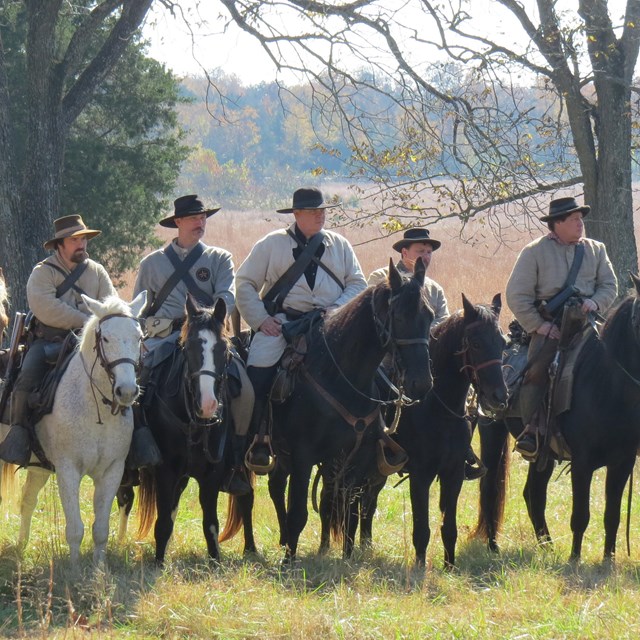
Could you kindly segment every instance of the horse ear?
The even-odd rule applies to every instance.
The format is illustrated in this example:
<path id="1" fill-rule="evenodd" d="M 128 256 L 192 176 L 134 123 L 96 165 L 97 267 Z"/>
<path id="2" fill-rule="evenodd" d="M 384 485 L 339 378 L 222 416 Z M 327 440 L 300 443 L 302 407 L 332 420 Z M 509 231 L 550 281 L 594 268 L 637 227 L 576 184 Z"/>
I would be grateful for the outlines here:
<path id="1" fill-rule="evenodd" d="M 197 315 L 202 312 L 202 311 L 196 300 L 192 295 L 192 294 L 188 292 L 187 295 L 185 306 L 188 318 L 193 316 Z"/>
<path id="2" fill-rule="evenodd" d="M 502 294 L 498 293 L 492 298 L 491 308 L 493 312 L 496 317 L 499 317 L 501 310 L 502 303 L 501 302 L 501 295 Z"/>
<path id="3" fill-rule="evenodd" d="M 426 266 L 424 262 L 420 256 L 416 260 L 414 267 L 414 277 L 422 287 L 424 284 L 425 277 L 426 271 Z"/>
<path id="4" fill-rule="evenodd" d="M 227 308 L 225 300 L 221 296 L 215 301 L 213 314 L 215 318 L 220 324 L 224 324 Z"/>
<path id="5" fill-rule="evenodd" d="M 463 292 L 462 295 L 463 309 L 466 318 L 471 317 L 477 316 L 477 314 L 474 306 L 467 298 Z"/>
<path id="6" fill-rule="evenodd" d="M 630 271 L 629 270 L 629 274 L 632 281 L 635 287 L 636 291 L 636 292 L 640 297 L 640 277 L 639 277 Z"/>
<path id="7" fill-rule="evenodd" d="M 85 294 L 80 294 L 87 308 L 94 316 L 98 317 L 102 317 L 105 313 L 105 305 L 98 301 L 90 297 Z"/>
<path id="8" fill-rule="evenodd" d="M 388 281 L 392 291 L 397 291 L 402 285 L 402 277 L 401 275 L 395 266 L 391 257 L 389 263 L 388 277 Z"/>
<path id="9" fill-rule="evenodd" d="M 147 291 L 143 290 L 129 303 L 129 307 L 133 316 L 138 318 L 146 305 L 147 299 Z"/>

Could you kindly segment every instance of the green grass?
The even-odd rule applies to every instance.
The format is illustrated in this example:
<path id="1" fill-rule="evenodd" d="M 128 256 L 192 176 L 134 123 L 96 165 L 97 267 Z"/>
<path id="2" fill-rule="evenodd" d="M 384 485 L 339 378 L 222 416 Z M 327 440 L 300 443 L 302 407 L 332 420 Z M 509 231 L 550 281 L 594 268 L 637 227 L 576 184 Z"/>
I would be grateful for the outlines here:
<path id="1" fill-rule="evenodd" d="M 632 638 L 640 634 L 640 557 L 638 517 L 632 514 L 631 557 L 626 557 L 623 526 L 619 535 L 616 565 L 602 565 L 603 472 L 597 472 L 592 494 L 592 520 L 586 536 L 582 563 L 576 566 L 567 562 L 570 546 L 570 478 L 553 474 L 547 515 L 555 544 L 550 548 L 537 548 L 521 497 L 526 464 L 515 458 L 500 556 L 488 552 L 483 544 L 466 539 L 476 520 L 477 483 L 464 483 L 459 512 L 459 539 L 456 571 L 448 573 L 442 569 L 442 547 L 439 537 L 439 512 L 431 511 L 432 534 L 426 571 L 414 569 L 408 484 L 384 488 L 374 526 L 374 548 L 365 552 L 357 550 L 350 561 L 342 561 L 338 547 L 322 559 L 315 555 L 319 540 L 319 517 L 312 512 L 301 540 L 298 563 L 286 570 L 280 567 L 282 553 L 277 544 L 277 528 L 264 477 L 258 481 L 255 518 L 256 538 L 261 553 L 251 558 L 242 557 L 242 535 L 222 546 L 222 563 L 207 562 L 195 485 L 191 484 L 184 494 L 165 568 L 154 567 L 152 539 L 137 543 L 131 537 L 121 546 L 110 540 L 107 572 L 96 572 L 91 568 L 90 511 L 90 482 L 84 488 L 87 539 L 83 545 L 83 578 L 74 581 L 68 567 L 63 518 L 53 483 L 45 489 L 33 523 L 31 543 L 19 564 L 14 547 L 19 525 L 17 500 L 7 499 L 0 509 L 0 636 L 4 637 L 195 638 L 382 638 Z M 435 484 L 430 495 L 435 507 L 438 488 Z M 224 518 L 226 500 L 221 500 L 221 513 Z M 113 528 L 114 536 L 118 521 L 114 511 Z"/>

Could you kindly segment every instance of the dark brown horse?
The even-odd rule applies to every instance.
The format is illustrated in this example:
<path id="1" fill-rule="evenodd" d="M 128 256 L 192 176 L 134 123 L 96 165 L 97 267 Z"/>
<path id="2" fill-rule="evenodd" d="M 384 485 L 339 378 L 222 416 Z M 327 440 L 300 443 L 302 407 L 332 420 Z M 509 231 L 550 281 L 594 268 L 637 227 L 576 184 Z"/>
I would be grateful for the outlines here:
<path id="1" fill-rule="evenodd" d="M 442 515 L 441 533 L 443 542 L 445 567 L 454 567 L 457 536 L 457 503 L 464 479 L 464 468 L 471 437 L 470 425 L 466 413 L 466 404 L 470 386 L 474 389 L 480 406 L 486 411 L 504 410 L 507 399 L 507 392 L 502 373 L 502 353 L 505 343 L 498 322 L 501 306 L 500 294 L 496 294 L 490 305 L 474 305 L 463 295 L 463 308 L 434 328 L 430 342 L 434 383 L 433 388 L 421 403 L 403 410 L 395 438 L 409 454 L 408 466 L 413 523 L 413 540 L 417 565 L 425 565 L 426 551 L 430 538 L 429 515 L 429 490 L 436 477 L 440 482 L 440 511 Z M 363 495 L 361 541 L 365 545 L 370 544 L 372 521 L 377 501 L 377 493 Z"/>
<path id="2" fill-rule="evenodd" d="M 302 366 L 303 370 L 293 394 L 283 405 L 274 409 L 274 437 L 281 469 L 270 479 L 270 488 L 281 522 L 281 541 L 286 545 L 285 560 L 290 561 L 296 556 L 299 537 L 308 519 L 307 502 L 311 471 L 315 464 L 322 469 L 325 508 L 333 527 L 342 533 L 344 556 L 350 556 L 357 523 L 357 498 L 371 477 L 377 476 L 377 450 L 383 427 L 374 382 L 376 371 L 386 353 L 393 353 L 401 373 L 405 395 L 418 399 L 428 393 L 432 383 L 429 360 L 428 339 L 433 313 L 426 303 L 423 291 L 425 268 L 419 259 L 413 277 L 404 279 L 391 263 L 388 281 L 367 289 L 328 318 L 313 331 L 309 350 Z M 288 502 L 285 508 L 284 495 L 287 475 L 289 480 Z"/>
<path id="3" fill-rule="evenodd" d="M 222 411 L 220 405 L 226 402 L 226 367 L 229 357 L 229 344 L 224 334 L 225 302 L 219 298 L 213 309 L 201 308 L 189 296 L 186 304 L 187 318 L 183 326 L 179 349 L 175 353 L 178 366 L 177 373 L 170 358 L 158 377 L 160 383 L 148 408 L 149 423 L 163 458 L 162 464 L 149 471 L 141 471 L 140 509 L 141 517 L 139 536 L 145 535 L 156 512 L 157 518 L 155 523 L 156 561 L 160 563 L 164 560 L 167 544 L 172 533 L 180 498 L 191 477 L 198 482 L 200 503 L 203 513 L 203 529 L 209 555 L 215 559 L 219 558 L 219 543 L 229 538 L 244 526 L 245 552 L 255 552 L 252 523 L 253 492 L 243 496 L 229 496 L 229 511 L 225 529 L 219 536 L 217 504 L 223 481 L 232 463 L 230 440 L 233 429 L 229 407 Z"/>
<path id="4" fill-rule="evenodd" d="M 623 490 L 633 469 L 640 440 L 640 296 L 640 280 L 632 275 L 636 291 L 634 295 L 628 296 L 609 314 L 600 336 L 593 332 L 580 353 L 574 369 L 573 399 L 571 408 L 556 417 L 557 425 L 571 452 L 572 513 L 570 521 L 573 535 L 570 559 L 576 560 L 580 558 L 583 539 L 590 517 L 589 501 L 592 476 L 597 468 L 606 467 L 606 487 L 604 559 L 612 558 L 615 552 Z M 481 483 L 480 513 L 476 532 L 478 536 L 487 538 L 491 549 L 498 550 L 497 539 L 502 523 L 509 450 L 507 439 L 509 431 L 516 437 L 522 430 L 521 420 L 509 418 L 505 421 L 485 421 L 480 427 L 483 460 L 490 470 Z M 549 542 L 551 538 L 545 516 L 547 488 L 554 464 L 530 463 L 523 496 L 538 542 Z"/>

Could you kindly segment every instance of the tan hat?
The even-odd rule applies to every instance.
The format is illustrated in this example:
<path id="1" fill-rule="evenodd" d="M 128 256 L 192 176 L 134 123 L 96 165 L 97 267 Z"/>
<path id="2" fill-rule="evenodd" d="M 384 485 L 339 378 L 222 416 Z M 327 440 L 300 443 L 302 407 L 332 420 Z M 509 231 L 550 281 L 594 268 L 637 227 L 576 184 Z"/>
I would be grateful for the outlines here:
<path id="1" fill-rule="evenodd" d="M 45 250 L 53 249 L 56 241 L 69 237 L 85 236 L 90 239 L 101 234 L 101 231 L 87 228 L 80 215 L 68 215 L 54 220 L 54 225 L 55 233 L 54 237 L 46 241 L 43 245 Z"/>

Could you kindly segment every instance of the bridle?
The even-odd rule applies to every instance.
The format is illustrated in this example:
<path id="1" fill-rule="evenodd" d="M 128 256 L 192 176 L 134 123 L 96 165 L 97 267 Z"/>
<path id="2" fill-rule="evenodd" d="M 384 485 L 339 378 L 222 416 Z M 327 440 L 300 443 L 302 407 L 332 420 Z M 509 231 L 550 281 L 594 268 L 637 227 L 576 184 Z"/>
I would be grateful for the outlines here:
<path id="1" fill-rule="evenodd" d="M 102 324 L 113 318 L 127 318 L 140 325 L 139 318 L 123 313 L 110 313 L 99 319 L 94 334 L 94 349 L 96 356 L 89 372 L 81 352 L 80 355 L 84 370 L 89 379 L 98 415 L 98 424 L 102 424 L 99 408 L 96 396 L 96 391 L 100 394 L 103 404 L 110 406 L 111 415 L 115 415 L 119 412 L 123 415 L 128 407 L 122 406 L 116 400 L 115 388 L 116 382 L 114 368 L 121 364 L 132 364 L 138 378 L 141 368 L 143 344 L 141 331 L 139 339 L 139 354 L 137 359 L 125 357 L 109 361 L 106 356 L 102 331 Z M 98 362 L 106 373 L 111 384 L 111 399 L 100 390 L 93 376 L 94 369 Z"/>

